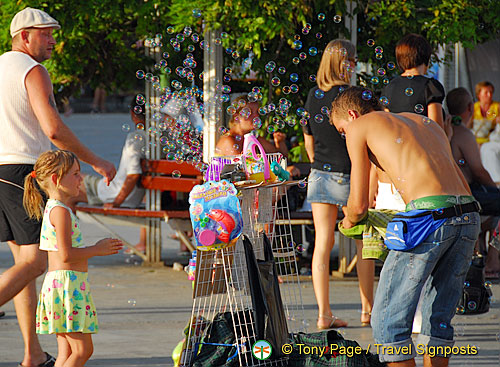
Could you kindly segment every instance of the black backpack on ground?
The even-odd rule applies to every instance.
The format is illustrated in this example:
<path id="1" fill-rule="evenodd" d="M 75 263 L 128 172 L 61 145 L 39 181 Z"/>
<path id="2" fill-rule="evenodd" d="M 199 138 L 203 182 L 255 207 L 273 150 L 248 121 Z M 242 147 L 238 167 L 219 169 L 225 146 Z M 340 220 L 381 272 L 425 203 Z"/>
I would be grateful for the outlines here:
<path id="1" fill-rule="evenodd" d="M 484 267 L 485 269 L 484 257 L 480 255 L 474 255 L 472 259 L 470 267 L 465 280 L 462 296 L 457 307 L 456 313 L 460 315 L 467 314 L 480 314 L 488 312 L 490 305 L 490 298 L 492 294 L 490 287 L 485 284 L 485 280 Z"/>

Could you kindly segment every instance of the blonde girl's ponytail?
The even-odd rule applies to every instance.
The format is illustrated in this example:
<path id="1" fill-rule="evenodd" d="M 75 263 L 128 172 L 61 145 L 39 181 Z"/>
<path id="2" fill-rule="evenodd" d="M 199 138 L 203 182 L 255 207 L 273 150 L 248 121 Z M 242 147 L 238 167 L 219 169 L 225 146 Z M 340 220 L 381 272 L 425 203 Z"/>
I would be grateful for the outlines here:
<path id="1" fill-rule="evenodd" d="M 48 195 L 48 190 L 52 175 L 55 174 L 57 178 L 57 186 L 64 175 L 69 172 L 75 162 L 79 163 L 75 154 L 71 152 L 63 150 L 55 150 L 42 153 L 35 164 L 32 172 L 25 177 L 24 184 L 23 204 L 30 218 L 42 219 L 44 207 L 43 209 L 44 202 L 43 197 L 36 184 Z"/>
<path id="2" fill-rule="evenodd" d="M 30 218 L 35 218 L 39 221 L 42 217 L 43 211 L 42 207 L 43 205 L 43 198 L 40 192 L 35 183 L 36 177 L 36 171 L 33 171 L 25 177 L 24 184 L 23 205 L 27 213 Z"/>

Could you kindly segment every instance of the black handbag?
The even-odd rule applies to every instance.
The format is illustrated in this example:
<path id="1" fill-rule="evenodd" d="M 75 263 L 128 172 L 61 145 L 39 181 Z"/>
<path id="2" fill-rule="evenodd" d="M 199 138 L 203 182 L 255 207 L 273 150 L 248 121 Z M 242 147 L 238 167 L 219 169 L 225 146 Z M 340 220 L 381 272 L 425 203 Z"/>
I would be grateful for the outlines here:
<path id="1" fill-rule="evenodd" d="M 490 303 L 490 298 L 492 294 L 490 287 L 485 284 L 484 267 L 485 269 L 484 257 L 480 255 L 475 255 L 472 259 L 471 264 L 464 283 L 463 293 L 456 310 L 456 313 L 461 315 L 466 314 L 481 314 L 489 311 Z"/>

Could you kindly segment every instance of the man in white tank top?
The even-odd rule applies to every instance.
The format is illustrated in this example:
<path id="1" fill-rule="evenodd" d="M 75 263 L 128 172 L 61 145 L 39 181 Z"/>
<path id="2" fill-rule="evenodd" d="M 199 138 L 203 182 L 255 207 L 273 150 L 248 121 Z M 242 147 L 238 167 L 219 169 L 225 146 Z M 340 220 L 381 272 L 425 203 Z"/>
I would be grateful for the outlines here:
<path id="1" fill-rule="evenodd" d="M 40 63 L 50 58 L 55 44 L 53 30 L 60 29 L 58 22 L 43 11 L 31 8 L 26 8 L 15 15 L 11 23 L 12 50 L 0 56 L 0 138 L 0 242 L 8 242 L 16 264 L 3 273 L 0 279 L 0 307 L 14 297 L 17 316 L 25 344 L 25 353 L 22 366 L 42 366 L 49 367 L 54 365 L 54 358 L 43 352 L 35 333 L 35 315 L 37 300 L 35 281 L 38 276 L 45 272 L 47 264 L 47 254 L 38 248 L 41 223 L 29 220 L 24 210 L 22 201 L 24 177 L 33 170 L 33 165 L 40 154 L 51 149 L 51 143 L 59 148 L 72 151 L 83 161 L 91 165 L 109 183 L 114 177 L 116 170 L 113 164 L 97 156 L 84 146 L 66 125 L 62 122 L 55 104 L 52 84 L 47 70 Z"/>

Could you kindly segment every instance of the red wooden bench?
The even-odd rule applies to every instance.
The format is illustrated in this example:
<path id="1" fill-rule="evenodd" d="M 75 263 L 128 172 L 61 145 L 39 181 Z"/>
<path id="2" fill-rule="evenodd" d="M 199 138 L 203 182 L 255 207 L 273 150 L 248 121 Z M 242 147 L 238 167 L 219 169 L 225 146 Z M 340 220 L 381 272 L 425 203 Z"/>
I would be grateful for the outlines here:
<path id="1" fill-rule="evenodd" d="M 157 264 L 161 262 L 161 246 L 162 242 L 161 229 L 161 221 L 166 221 L 176 233 L 180 240 L 193 251 L 193 247 L 186 233 L 191 230 L 189 211 L 185 208 L 176 210 L 175 208 L 161 210 L 160 195 L 161 191 L 172 191 L 188 193 L 196 185 L 203 183 L 201 173 L 188 163 L 179 164 L 174 161 L 162 160 L 142 160 L 143 174 L 140 182 L 146 190 L 146 209 L 116 208 L 107 208 L 83 205 L 78 205 L 76 209 L 80 218 L 94 222 L 124 242 L 125 246 L 131 249 L 134 253 L 142 258 L 147 265 Z M 147 229 L 146 250 L 145 254 L 136 250 L 133 246 L 112 230 L 108 225 L 145 226 Z"/>

